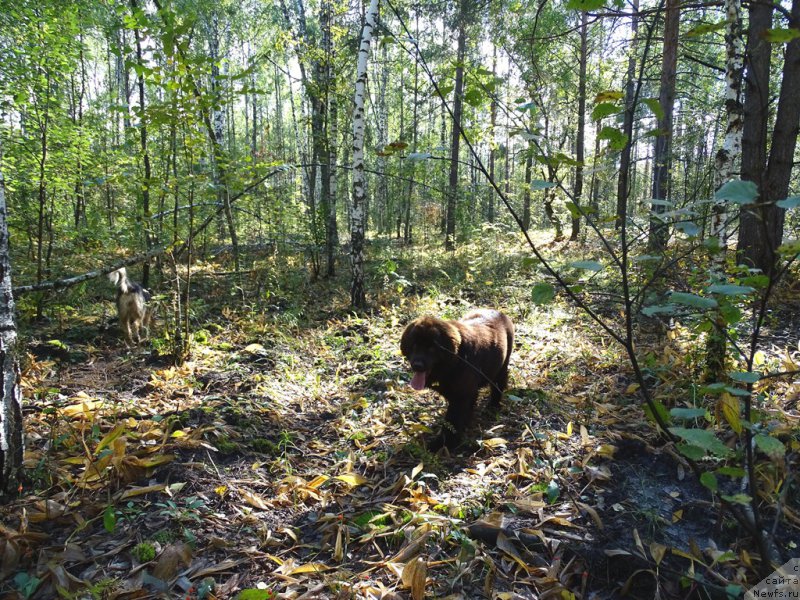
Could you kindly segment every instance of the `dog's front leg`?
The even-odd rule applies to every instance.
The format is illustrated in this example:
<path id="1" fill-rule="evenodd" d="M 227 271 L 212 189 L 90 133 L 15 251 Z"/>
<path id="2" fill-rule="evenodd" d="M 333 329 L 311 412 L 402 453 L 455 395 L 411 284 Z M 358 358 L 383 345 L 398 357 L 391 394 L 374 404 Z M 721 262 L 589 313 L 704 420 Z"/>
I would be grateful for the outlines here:
<path id="1" fill-rule="evenodd" d="M 452 449 L 459 445 L 463 439 L 463 435 L 472 418 L 474 407 L 477 400 L 477 390 L 461 390 L 460 392 L 448 398 L 448 406 L 442 431 L 442 442 L 448 449 Z"/>

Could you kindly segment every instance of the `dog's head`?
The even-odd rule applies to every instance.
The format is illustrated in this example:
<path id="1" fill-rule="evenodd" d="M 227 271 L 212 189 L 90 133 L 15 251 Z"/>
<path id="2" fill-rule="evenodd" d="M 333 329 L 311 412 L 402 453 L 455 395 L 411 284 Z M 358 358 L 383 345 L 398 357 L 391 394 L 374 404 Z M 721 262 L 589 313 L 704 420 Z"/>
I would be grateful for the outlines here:
<path id="1" fill-rule="evenodd" d="M 108 273 L 108 278 L 114 286 L 121 286 L 123 282 L 127 279 L 126 269 L 124 267 Z"/>
<path id="2" fill-rule="evenodd" d="M 461 343 L 461 336 L 458 329 L 450 322 L 428 316 L 424 316 L 415 320 L 406 327 L 401 339 L 401 352 L 407 358 L 414 373 L 411 384 L 414 389 L 420 390 L 425 387 L 428 377 L 433 369 L 440 365 L 446 364 L 455 360 Z"/>

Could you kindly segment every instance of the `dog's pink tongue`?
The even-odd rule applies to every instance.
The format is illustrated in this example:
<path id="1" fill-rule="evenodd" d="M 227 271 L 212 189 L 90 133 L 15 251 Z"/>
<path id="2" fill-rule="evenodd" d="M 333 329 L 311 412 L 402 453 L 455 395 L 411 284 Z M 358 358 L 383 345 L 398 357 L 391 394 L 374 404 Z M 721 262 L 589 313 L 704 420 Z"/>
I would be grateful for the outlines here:
<path id="1" fill-rule="evenodd" d="M 426 372 L 422 371 L 415 371 L 412 379 L 411 384 L 412 388 L 419 391 L 424 389 L 426 380 Z"/>

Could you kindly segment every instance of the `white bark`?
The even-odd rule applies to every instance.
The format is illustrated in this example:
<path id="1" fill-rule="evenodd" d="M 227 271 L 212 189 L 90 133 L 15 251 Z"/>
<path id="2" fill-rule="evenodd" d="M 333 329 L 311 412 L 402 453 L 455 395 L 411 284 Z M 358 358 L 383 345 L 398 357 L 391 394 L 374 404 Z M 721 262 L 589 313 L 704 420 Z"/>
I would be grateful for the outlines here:
<path id="1" fill-rule="evenodd" d="M 8 228 L 4 181 L 0 171 L 0 358 L 2 398 L 0 402 L 0 498 L 6 493 L 16 492 L 19 471 L 21 467 L 23 451 L 22 420 L 22 403 L 19 385 L 19 371 L 15 353 L 17 336 L 14 318 L 14 302 L 12 288 L 8 243 Z"/>
<path id="2" fill-rule="evenodd" d="M 717 190 L 734 177 L 735 164 L 742 152 L 743 110 L 741 99 L 741 91 L 744 56 L 744 47 L 741 18 L 741 0 L 725 0 L 725 8 L 727 24 L 725 37 L 726 43 L 725 103 L 727 115 L 727 125 L 722 144 L 715 157 L 715 170 L 714 189 Z M 715 204 L 711 224 L 711 236 L 718 239 L 720 250 L 715 256 L 715 264 L 721 266 L 724 261 L 728 235 L 726 225 L 725 203 L 720 201 Z"/>
<path id="3" fill-rule="evenodd" d="M 363 250 L 365 231 L 365 211 L 366 193 L 364 163 L 365 116 L 364 112 L 367 77 L 367 67 L 371 41 L 378 14 L 378 0 L 370 0 L 370 5 L 367 11 L 358 54 L 353 113 L 353 188 L 351 216 L 351 261 L 352 269 L 351 304 L 355 307 L 363 307 L 365 303 L 364 278 L 363 268 L 364 258 Z"/>

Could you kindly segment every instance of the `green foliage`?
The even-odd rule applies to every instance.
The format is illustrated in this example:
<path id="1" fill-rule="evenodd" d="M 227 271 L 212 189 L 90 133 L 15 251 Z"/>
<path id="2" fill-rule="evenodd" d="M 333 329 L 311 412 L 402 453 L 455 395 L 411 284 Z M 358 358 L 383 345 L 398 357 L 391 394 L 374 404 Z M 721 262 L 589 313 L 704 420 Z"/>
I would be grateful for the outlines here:
<path id="1" fill-rule="evenodd" d="M 531 295 L 531 300 L 534 304 L 539 305 L 547 304 L 553 300 L 555 296 L 555 289 L 552 284 L 544 283 L 539 283 L 532 288 Z"/>
<path id="2" fill-rule="evenodd" d="M 576 269 L 593 271 L 594 272 L 599 272 L 603 270 L 603 265 L 596 261 L 574 261 L 569 263 L 569 267 Z"/>
<path id="3" fill-rule="evenodd" d="M 691 458 L 698 456 L 697 450 L 701 451 L 699 456 L 703 456 L 707 453 L 719 458 L 724 458 L 731 455 L 732 451 L 726 446 L 715 436 L 713 432 L 703 429 L 690 429 L 679 427 L 670 427 L 669 431 L 687 442 L 688 447 L 692 449 L 687 451 L 687 446 L 679 447 L 680 451 Z"/>
<path id="4" fill-rule="evenodd" d="M 134 558 L 140 563 L 146 563 L 152 561 L 156 555 L 155 547 L 151 543 L 145 542 L 141 542 L 135 546 L 131 552 Z"/>
<path id="5" fill-rule="evenodd" d="M 626 147 L 629 141 L 628 136 L 618 129 L 610 126 L 604 126 L 600 131 L 598 135 L 599 139 L 604 140 L 609 142 L 609 149 L 616 151 L 620 151 Z"/>
<path id="6" fill-rule="evenodd" d="M 272 591 L 261 589 L 251 588 L 243 590 L 236 596 L 236 600 L 274 600 L 276 597 Z"/>
<path id="7" fill-rule="evenodd" d="M 785 454 L 785 448 L 783 443 L 776 438 L 763 434 L 755 434 L 754 439 L 757 447 L 773 460 L 779 460 L 783 458 Z"/>
<path id="8" fill-rule="evenodd" d="M 17 589 L 24 599 L 31 598 L 38 588 L 42 581 L 42 580 L 37 577 L 24 572 L 19 572 L 14 577 L 14 583 Z"/>
<path id="9" fill-rule="evenodd" d="M 742 206 L 754 203 L 758 196 L 758 189 L 755 183 L 750 181 L 735 180 L 725 183 L 715 194 L 715 200 L 729 202 Z"/>
<path id="10" fill-rule="evenodd" d="M 796 28 L 773 28 L 771 29 L 767 29 L 762 36 L 769 42 L 774 43 L 788 43 L 800 37 L 800 29 Z"/>
<path id="11" fill-rule="evenodd" d="M 114 533 L 116 526 L 117 520 L 117 516 L 115 508 L 111 505 L 106 507 L 103 513 L 103 523 L 104 527 L 108 533 Z"/>

